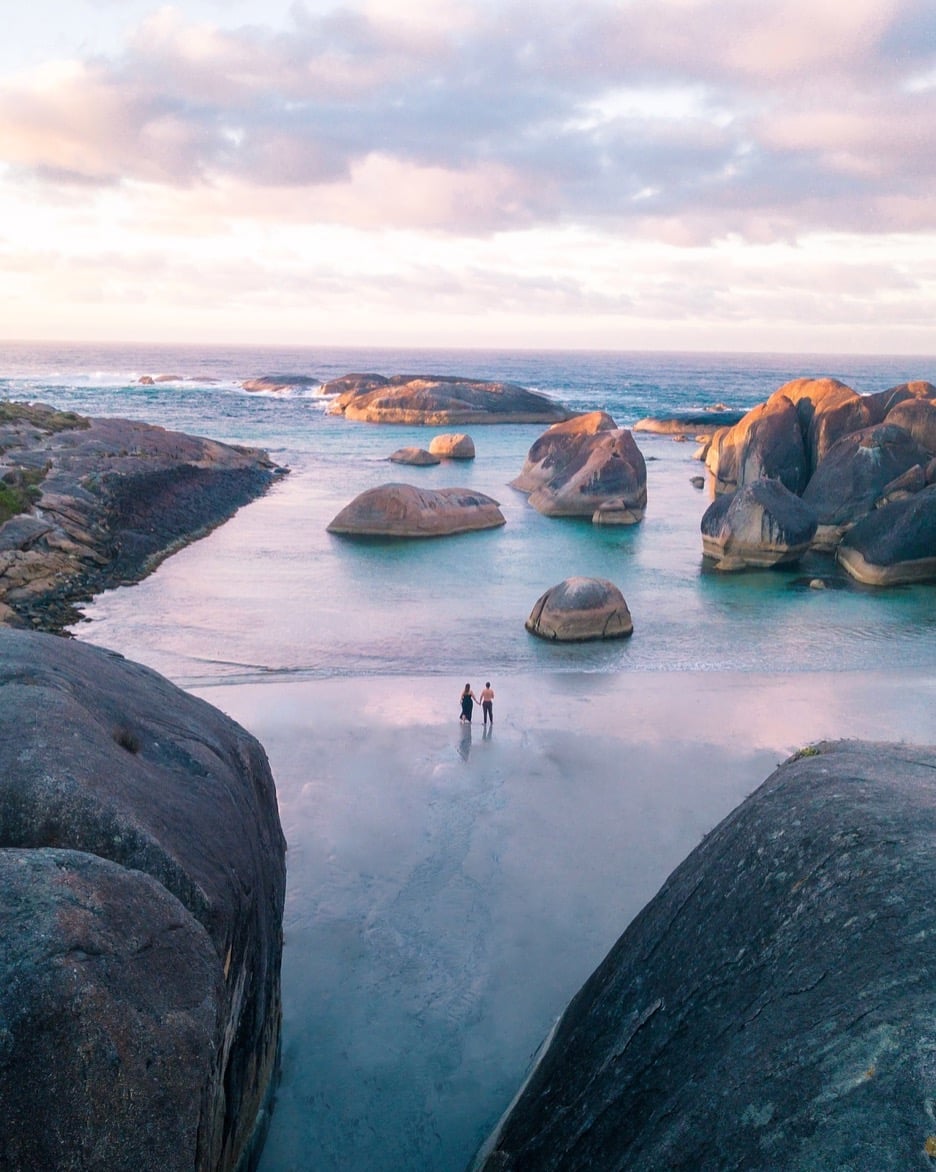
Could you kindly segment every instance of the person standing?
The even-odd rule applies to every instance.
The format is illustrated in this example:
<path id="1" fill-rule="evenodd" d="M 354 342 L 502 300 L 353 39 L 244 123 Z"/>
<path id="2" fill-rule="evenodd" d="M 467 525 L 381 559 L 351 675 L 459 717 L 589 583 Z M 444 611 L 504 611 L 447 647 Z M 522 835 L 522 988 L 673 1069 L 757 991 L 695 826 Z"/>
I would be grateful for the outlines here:
<path id="1" fill-rule="evenodd" d="M 460 699 L 461 705 L 461 710 L 460 721 L 470 723 L 472 718 L 473 706 L 478 699 L 471 689 L 470 683 L 466 683 Z"/>
<path id="2" fill-rule="evenodd" d="M 489 721 L 493 727 L 493 706 L 494 692 L 489 681 L 485 685 L 481 692 L 480 699 L 482 705 L 483 717 L 483 722 L 486 727 Z"/>

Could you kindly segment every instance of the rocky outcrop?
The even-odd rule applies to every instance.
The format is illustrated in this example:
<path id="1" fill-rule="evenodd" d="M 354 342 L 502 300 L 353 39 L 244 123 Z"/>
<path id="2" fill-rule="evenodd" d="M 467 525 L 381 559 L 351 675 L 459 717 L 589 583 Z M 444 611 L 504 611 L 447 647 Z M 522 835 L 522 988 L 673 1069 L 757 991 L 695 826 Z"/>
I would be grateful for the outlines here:
<path id="1" fill-rule="evenodd" d="M 815 512 L 818 522 L 811 546 L 832 552 L 852 526 L 873 509 L 919 493 L 936 478 L 936 387 L 925 381 L 909 382 L 876 394 L 862 395 L 835 379 L 797 379 L 785 384 L 731 428 L 718 430 L 696 453 L 712 474 L 715 493 L 731 493 L 765 477 L 779 480 Z M 703 547 L 715 536 L 714 523 L 727 513 L 725 507 L 708 513 L 703 532 Z"/>
<path id="2" fill-rule="evenodd" d="M 106 588 L 139 579 L 167 554 L 228 518 L 241 506 L 264 492 L 280 472 L 262 451 L 231 446 L 123 419 L 90 419 L 55 411 L 51 407 L 0 402 L 0 623 L 58 631 L 79 618 L 75 604 Z"/>
<path id="3" fill-rule="evenodd" d="M 532 445 L 520 474 L 511 486 L 529 494 L 529 503 L 546 516 L 595 516 L 597 511 L 612 502 L 619 519 L 626 513 L 635 520 L 642 520 L 647 500 L 646 463 L 630 432 L 617 427 L 612 417 L 604 412 L 592 412 L 552 427 Z M 610 520 L 610 510 L 605 519 Z"/>
<path id="4" fill-rule="evenodd" d="M 563 642 L 577 642 L 621 638 L 633 634 L 633 624 L 627 603 L 618 587 L 608 580 L 584 577 L 571 577 L 550 588 L 538 599 L 525 624 L 530 633 L 547 640 Z"/>
<path id="5" fill-rule="evenodd" d="M 829 451 L 816 470 L 803 493 L 803 500 L 813 508 L 819 521 L 815 542 L 818 548 L 833 549 L 852 525 L 871 510 L 893 482 L 917 465 L 925 466 L 930 456 L 903 428 L 887 422 L 843 436 Z"/>
<path id="6" fill-rule="evenodd" d="M 744 411 L 728 409 L 722 405 L 701 411 L 680 413 L 676 415 L 643 418 L 634 424 L 633 431 L 655 434 L 683 436 L 708 435 L 718 429 L 734 426 L 744 416 Z"/>
<path id="7" fill-rule="evenodd" d="M 837 560 L 853 578 L 865 584 L 880 586 L 936 581 L 936 484 L 875 509 L 859 521 L 846 533 L 837 549 Z"/>
<path id="8" fill-rule="evenodd" d="M 753 567 L 768 567 L 795 562 L 809 549 L 817 528 L 816 513 L 778 480 L 762 479 L 746 484 L 734 494 L 717 496 L 701 519 L 703 554 L 714 560 L 716 570 L 731 571 Z"/>
<path id="9" fill-rule="evenodd" d="M 441 458 L 422 448 L 411 446 L 398 449 L 390 455 L 389 460 L 395 463 L 417 466 L 429 466 L 441 464 Z"/>
<path id="10" fill-rule="evenodd" d="M 419 537 L 438 537 L 501 526 L 506 522 L 496 500 L 478 492 L 463 488 L 422 489 L 408 484 L 390 483 L 366 490 L 341 510 L 327 527 L 329 532 L 355 536 L 414 538 Z"/>
<path id="11" fill-rule="evenodd" d="M 381 423 L 438 425 L 504 423 L 548 423 L 568 419 L 569 411 L 540 393 L 511 384 L 448 376 L 402 375 L 388 377 L 373 375 L 349 375 L 325 384 L 321 393 L 335 396 L 329 411 L 354 420 Z"/>
<path id="12" fill-rule="evenodd" d="M 936 964 L 936 748 L 842 742 L 811 747 L 790 759 L 698 846 L 633 922 L 567 1008 L 529 1080 L 474 1166 L 487 1172 L 656 1172 L 661 1169 L 751 1169 L 790 1172 L 842 1169 L 894 1172 L 925 1166 L 936 1145 L 931 1105 L 936 1098 L 932 975 Z"/>
<path id="13" fill-rule="evenodd" d="M 243 390 L 253 393 L 283 394 L 298 390 L 307 390 L 320 387 L 320 380 L 312 376 L 297 374 L 275 374 L 255 377 L 244 381 L 241 385 Z"/>
<path id="14" fill-rule="evenodd" d="M 469 435 L 461 433 L 450 433 L 435 436 L 430 442 L 429 451 L 435 455 L 447 459 L 474 459 L 476 454 L 474 442 Z"/>
<path id="15" fill-rule="evenodd" d="M 714 435 L 705 457 L 706 465 L 713 474 L 715 492 L 732 492 L 745 485 L 763 478 L 777 479 L 792 493 L 801 493 L 807 484 L 809 469 L 798 412 L 794 403 L 784 395 L 774 395 L 766 402 L 748 412 L 739 423 Z"/>
<path id="16" fill-rule="evenodd" d="M 223 1172 L 247 1166 L 262 1137 L 277 1069 L 285 848 L 269 766 L 260 744 L 231 720 L 151 671 L 90 645 L 29 631 L 0 631 L 0 1079 L 0 1166 L 13 1172 L 40 1169 L 154 1172 L 158 1169 Z"/>

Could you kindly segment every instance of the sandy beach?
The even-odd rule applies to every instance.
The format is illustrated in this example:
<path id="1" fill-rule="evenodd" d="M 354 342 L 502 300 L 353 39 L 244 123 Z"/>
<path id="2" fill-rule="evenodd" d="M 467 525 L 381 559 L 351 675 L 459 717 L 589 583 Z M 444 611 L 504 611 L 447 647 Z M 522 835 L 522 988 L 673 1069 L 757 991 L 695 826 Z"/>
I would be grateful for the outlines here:
<path id="1" fill-rule="evenodd" d="M 565 1005 L 640 907 L 706 833 L 791 753 L 814 740 L 847 737 L 927 743 L 935 741 L 936 672 L 906 674 L 818 673 L 799 674 L 687 673 L 568 674 L 495 678 L 495 727 L 486 738 L 477 708 L 470 732 L 456 718 L 461 677 L 361 678 L 209 687 L 198 692 L 258 735 L 272 762 L 289 849 L 284 974 L 283 1083 L 262 1164 L 266 1172 L 305 1168 L 354 1170 L 381 1167 L 450 1170 L 464 1167 L 521 1081 L 535 1050 Z"/>

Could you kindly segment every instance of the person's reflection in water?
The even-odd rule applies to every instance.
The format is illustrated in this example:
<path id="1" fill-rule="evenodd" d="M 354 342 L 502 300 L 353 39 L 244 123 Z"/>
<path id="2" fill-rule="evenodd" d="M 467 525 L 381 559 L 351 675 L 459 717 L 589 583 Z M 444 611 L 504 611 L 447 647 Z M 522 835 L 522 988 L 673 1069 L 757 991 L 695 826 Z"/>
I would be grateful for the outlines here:
<path id="1" fill-rule="evenodd" d="M 469 758 L 471 748 L 472 730 L 470 721 L 467 721 L 462 724 L 458 750 L 459 754 L 463 760 L 467 762 Z"/>
<path id="2" fill-rule="evenodd" d="M 482 736 L 484 740 L 490 740 L 492 735 L 493 729 L 493 721 L 484 725 L 483 728 Z"/>

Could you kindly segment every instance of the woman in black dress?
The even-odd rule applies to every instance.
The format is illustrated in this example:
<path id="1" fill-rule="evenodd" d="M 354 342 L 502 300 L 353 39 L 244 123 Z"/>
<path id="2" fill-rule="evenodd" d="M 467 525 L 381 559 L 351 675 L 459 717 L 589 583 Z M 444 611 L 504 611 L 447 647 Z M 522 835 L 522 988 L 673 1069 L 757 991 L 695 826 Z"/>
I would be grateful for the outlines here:
<path id="1" fill-rule="evenodd" d="M 471 689 L 470 683 L 466 683 L 465 687 L 460 697 L 461 707 L 460 721 L 470 723 L 472 718 L 473 704 L 478 700 Z"/>

